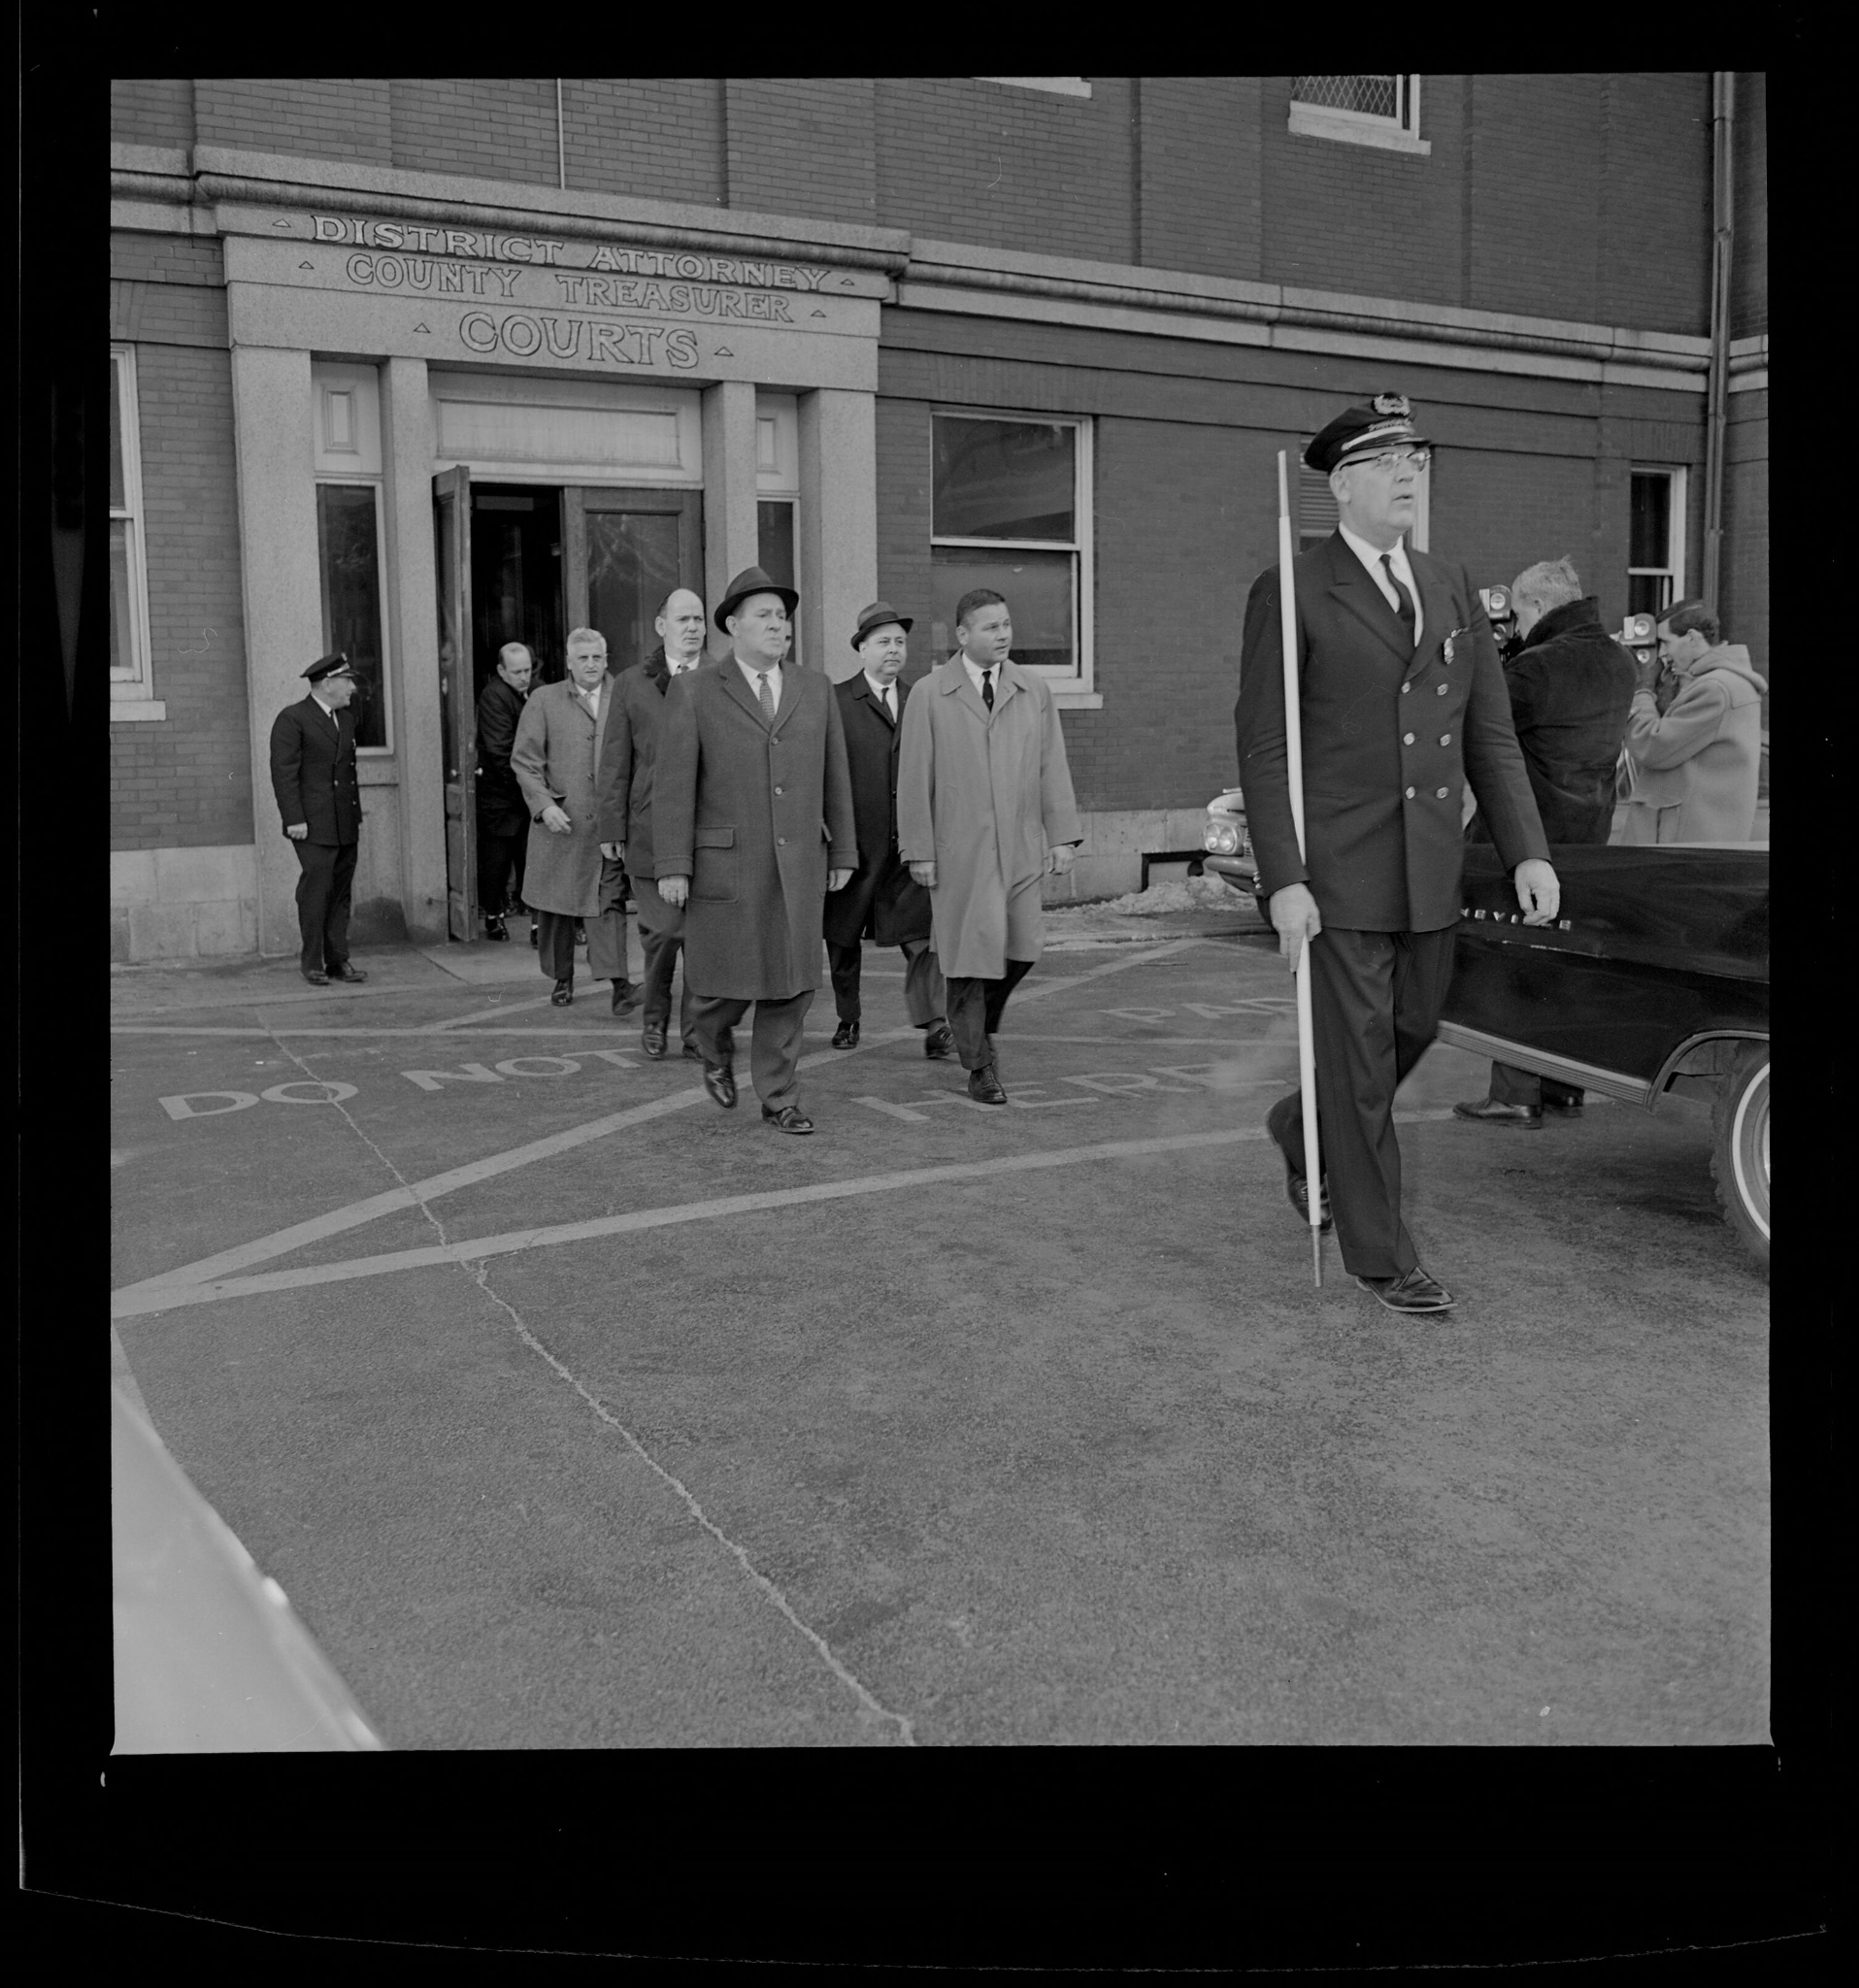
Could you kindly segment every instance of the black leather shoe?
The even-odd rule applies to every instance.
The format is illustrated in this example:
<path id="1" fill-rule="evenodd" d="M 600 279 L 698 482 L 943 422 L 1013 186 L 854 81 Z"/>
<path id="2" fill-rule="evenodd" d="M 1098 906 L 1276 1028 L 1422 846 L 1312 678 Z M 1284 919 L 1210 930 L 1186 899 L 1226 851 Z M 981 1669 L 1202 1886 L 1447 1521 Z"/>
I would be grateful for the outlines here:
<path id="1" fill-rule="evenodd" d="M 584 921 L 578 920 L 575 927 L 575 938 L 574 942 L 577 946 L 586 945 L 586 938 Z"/>
<path id="2" fill-rule="evenodd" d="M 1456 1103 L 1452 1109 L 1455 1116 L 1473 1121 L 1505 1125 L 1527 1130 L 1542 1129 L 1542 1111 L 1540 1108 L 1521 1105 L 1504 1104 L 1488 1096 L 1478 1101 Z"/>
<path id="3" fill-rule="evenodd" d="M 783 1133 L 800 1135 L 811 1134 L 814 1129 L 813 1122 L 798 1107 L 790 1105 L 778 1110 L 762 1106 L 762 1119 Z"/>
<path id="4" fill-rule="evenodd" d="M 1583 1114 L 1584 1099 L 1582 1094 L 1577 1093 L 1565 1097 L 1550 1096 L 1545 1090 L 1543 1099 L 1543 1110 L 1552 1111 L 1564 1116 L 1578 1116 Z"/>
<path id="5" fill-rule="evenodd" d="M 328 974 L 319 970 L 309 970 L 303 972 L 303 977 L 310 984 L 317 986 L 324 986 L 328 984 Z"/>
<path id="6" fill-rule="evenodd" d="M 1398 1277 L 1356 1277 L 1356 1282 L 1393 1312 L 1408 1314 L 1443 1311 L 1455 1303 L 1450 1293 L 1416 1266 Z"/>
<path id="7" fill-rule="evenodd" d="M 644 998 L 644 987 L 620 978 L 613 982 L 612 1011 L 615 1015 L 629 1012 L 640 1005 Z"/>
<path id="8" fill-rule="evenodd" d="M 347 960 L 338 965 L 327 970 L 327 977 L 330 980 L 348 983 L 360 983 L 366 981 L 368 975 L 364 971 L 356 969 Z"/>
<path id="9" fill-rule="evenodd" d="M 539 947 L 539 924 L 532 914 L 530 925 L 529 942 L 532 947 Z"/>
<path id="10" fill-rule="evenodd" d="M 990 1105 L 1006 1105 L 1009 1099 L 992 1065 L 969 1072 L 967 1087 L 968 1095 L 974 1101 Z"/>
<path id="11" fill-rule="evenodd" d="M 939 1021 L 931 1024 L 925 1034 L 923 1051 L 925 1058 L 935 1060 L 948 1059 L 956 1054 L 953 1037 L 946 1022 Z"/>
<path id="12" fill-rule="evenodd" d="M 504 919 L 501 915 L 487 914 L 484 920 L 484 937 L 487 941 L 509 943 L 509 934 Z"/>
<path id="13" fill-rule="evenodd" d="M 668 1030 L 666 1024 L 649 1022 L 644 1025 L 642 1036 L 642 1047 L 647 1057 L 652 1060 L 662 1060 L 666 1057 Z"/>
<path id="14" fill-rule="evenodd" d="M 732 1068 L 728 1065 L 711 1066 L 706 1064 L 703 1078 L 706 1089 L 715 1103 L 724 1109 L 734 1109 L 737 1102 L 737 1091 Z"/>
<path id="15" fill-rule="evenodd" d="M 831 1040 L 831 1046 L 836 1049 L 850 1049 L 856 1047 L 859 1040 L 860 1026 L 857 1021 L 841 1021 L 838 1026 Z"/>
<path id="16" fill-rule="evenodd" d="M 1302 1224 L 1309 1228 L 1308 1178 L 1295 1169 L 1289 1154 L 1279 1145 L 1279 1152 L 1285 1168 L 1287 1197 Z M 1319 1231 L 1323 1234 L 1330 1234 L 1334 1227 L 1325 1177 L 1320 1187 Z"/>
<path id="17" fill-rule="evenodd" d="M 551 1005 L 563 1008 L 573 1003 L 573 977 L 569 976 L 555 980 L 550 998 Z"/>
<path id="18" fill-rule="evenodd" d="M 686 1042 L 682 1044 L 681 1055 L 683 1060 L 703 1062 L 703 1053 L 700 1047 L 693 1042 Z"/>

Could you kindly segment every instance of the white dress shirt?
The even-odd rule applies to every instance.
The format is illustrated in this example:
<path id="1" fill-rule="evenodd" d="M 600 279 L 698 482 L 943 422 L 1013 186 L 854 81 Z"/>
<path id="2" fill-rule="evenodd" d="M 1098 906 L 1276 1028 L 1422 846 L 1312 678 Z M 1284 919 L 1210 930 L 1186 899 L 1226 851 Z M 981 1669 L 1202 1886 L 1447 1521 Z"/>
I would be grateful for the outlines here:
<path id="1" fill-rule="evenodd" d="M 868 669 L 863 673 L 875 696 L 885 708 L 894 723 L 900 713 L 896 699 L 894 682 L 880 681 Z"/>
<path id="2" fill-rule="evenodd" d="M 777 663 L 760 672 L 738 656 L 736 661 L 743 674 L 751 695 L 759 699 L 757 677 L 765 674 L 778 712 L 780 701 L 782 679 L 781 667 Z"/>
<path id="3" fill-rule="evenodd" d="M 1399 600 L 1388 579 L 1388 569 L 1381 564 L 1381 552 L 1339 521 L 1339 533 L 1367 570 L 1388 605 L 1399 614 Z M 1417 585 L 1409 560 L 1404 538 L 1389 549 L 1391 568 L 1411 596 L 1415 616 L 1414 637 L 1417 649 L 1424 628 L 1424 613 Z"/>
<path id="4" fill-rule="evenodd" d="M 593 690 L 585 691 L 570 678 L 568 681 L 571 692 L 589 715 L 598 721 L 598 704 L 602 685 L 597 684 Z"/>
<path id="5" fill-rule="evenodd" d="M 982 691 L 983 667 L 975 663 L 964 650 L 959 652 L 970 679 L 979 695 Z M 995 693 L 998 700 L 1000 692 L 1000 676 L 1003 665 L 989 666 L 995 679 Z"/>

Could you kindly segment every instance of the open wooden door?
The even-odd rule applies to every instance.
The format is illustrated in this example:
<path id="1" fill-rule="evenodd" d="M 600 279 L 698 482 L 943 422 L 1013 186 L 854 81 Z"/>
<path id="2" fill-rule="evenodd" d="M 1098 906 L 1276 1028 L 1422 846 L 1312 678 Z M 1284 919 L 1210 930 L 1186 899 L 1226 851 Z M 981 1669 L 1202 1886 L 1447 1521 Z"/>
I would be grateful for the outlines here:
<path id="1" fill-rule="evenodd" d="M 434 514 L 442 726 L 444 743 L 448 929 L 451 939 L 470 943 L 477 937 L 477 845 L 475 792 L 476 743 L 471 595 L 471 502 L 469 470 L 461 466 L 438 473 L 434 479 Z"/>
<path id="2" fill-rule="evenodd" d="M 653 624 L 659 605 L 672 588 L 683 585 L 704 596 L 702 496 L 697 490 L 657 490 L 581 486 L 564 490 L 565 588 L 569 628 L 586 624 L 599 630 L 607 639 L 610 667 L 614 672 L 643 661 L 658 644 Z"/>

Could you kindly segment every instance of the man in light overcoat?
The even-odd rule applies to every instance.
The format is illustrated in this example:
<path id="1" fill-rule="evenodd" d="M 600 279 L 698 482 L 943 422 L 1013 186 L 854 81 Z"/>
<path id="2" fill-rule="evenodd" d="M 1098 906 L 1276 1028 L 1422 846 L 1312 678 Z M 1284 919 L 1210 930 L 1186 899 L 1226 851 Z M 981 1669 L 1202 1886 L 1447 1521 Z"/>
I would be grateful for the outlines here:
<path id="1" fill-rule="evenodd" d="M 565 680 L 533 690 L 522 712 L 510 760 L 531 816 L 524 885 L 525 900 L 539 918 L 539 965 L 553 983 L 552 1004 L 565 1007 L 573 1001 L 576 922 L 586 924 L 590 977 L 614 981 L 613 1011 L 617 1014 L 637 1004 L 627 979 L 623 866 L 601 851 L 597 776 L 614 692 L 606 672 L 607 645 L 599 631 L 581 626 L 567 637 Z"/>
<path id="2" fill-rule="evenodd" d="M 753 566 L 736 577 L 714 613 L 715 625 L 732 640 L 732 656 L 678 679 L 668 687 L 655 763 L 652 838 L 657 889 L 669 906 L 685 906 L 684 961 L 706 1088 L 719 1107 L 734 1108 L 733 1028 L 754 1004 L 751 1074 L 764 1120 L 788 1133 L 811 1133 L 814 1125 L 798 1105 L 797 1070 L 805 1019 L 820 978 L 823 895 L 844 885 L 858 863 L 851 790 L 838 703 L 825 677 L 781 659 L 797 596 Z"/>
<path id="3" fill-rule="evenodd" d="M 975 1101 L 1005 1105 L 993 1043 L 1008 997 L 1043 951 L 1042 880 L 1046 873 L 1067 874 L 1081 837 L 1056 705 L 1043 677 L 1011 661 L 1012 621 L 1002 595 L 980 587 L 964 594 L 955 611 L 961 651 L 919 680 L 904 711 L 897 800 L 899 845 L 913 878 L 930 889 L 934 949 L 946 981 L 946 1018 Z"/>

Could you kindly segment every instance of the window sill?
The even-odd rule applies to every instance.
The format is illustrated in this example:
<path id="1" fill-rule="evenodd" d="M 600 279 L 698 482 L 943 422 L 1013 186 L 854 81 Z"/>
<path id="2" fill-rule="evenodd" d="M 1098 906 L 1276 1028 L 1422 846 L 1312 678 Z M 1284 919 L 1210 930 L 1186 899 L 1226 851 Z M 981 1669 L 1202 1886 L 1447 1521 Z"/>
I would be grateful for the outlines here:
<path id="1" fill-rule="evenodd" d="M 1431 155 L 1431 143 L 1391 124 L 1364 119 L 1354 115 L 1293 101 L 1289 108 L 1289 129 L 1291 133 L 1382 149 L 1412 155 Z"/>
<path id="2" fill-rule="evenodd" d="M 1103 708 L 1104 701 L 1103 694 L 1078 688 L 1050 685 L 1055 706 L 1060 710 L 1098 710 Z"/>
<path id="3" fill-rule="evenodd" d="M 167 716 L 165 702 L 157 700 L 133 700 L 123 699 L 111 703 L 111 723 L 165 721 Z"/>

